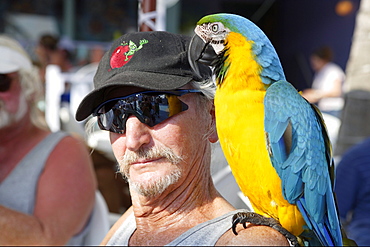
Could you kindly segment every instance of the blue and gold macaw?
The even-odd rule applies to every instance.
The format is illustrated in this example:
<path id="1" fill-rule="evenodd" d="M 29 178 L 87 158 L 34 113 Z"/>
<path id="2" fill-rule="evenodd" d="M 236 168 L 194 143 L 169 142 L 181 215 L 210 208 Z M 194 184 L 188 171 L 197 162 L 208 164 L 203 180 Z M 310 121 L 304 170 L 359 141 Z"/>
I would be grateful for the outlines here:
<path id="1" fill-rule="evenodd" d="M 333 193 L 334 167 L 332 160 L 331 146 L 321 114 L 317 108 L 306 101 L 286 79 L 276 51 L 267 37 L 256 25 L 241 16 L 230 14 L 214 14 L 202 18 L 197 24 L 194 36 L 189 47 L 189 60 L 196 72 L 198 62 L 213 66 L 216 79 L 217 88 L 215 96 L 216 125 L 222 149 L 241 190 L 249 199 L 255 212 L 278 221 L 282 227 L 303 241 L 311 241 L 308 233 L 314 233 L 323 246 L 342 246 L 342 233 Z M 234 224 L 246 222 L 243 216 L 237 215 Z"/>

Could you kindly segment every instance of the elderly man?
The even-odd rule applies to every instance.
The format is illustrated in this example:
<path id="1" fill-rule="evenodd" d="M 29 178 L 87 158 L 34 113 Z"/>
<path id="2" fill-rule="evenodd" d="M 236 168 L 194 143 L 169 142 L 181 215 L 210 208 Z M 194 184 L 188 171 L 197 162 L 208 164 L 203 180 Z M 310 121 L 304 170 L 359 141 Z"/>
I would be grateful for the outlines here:
<path id="1" fill-rule="evenodd" d="M 281 234 L 269 227 L 247 225 L 246 229 L 239 225 L 237 229 L 238 235 L 234 235 L 231 230 L 233 215 L 237 212 L 215 189 L 210 173 L 211 148 L 210 143 L 218 140 L 215 128 L 213 101 L 205 96 L 213 93 L 210 70 L 206 67 L 202 68 L 202 78 L 196 78 L 191 70 L 187 60 L 188 37 L 164 32 L 142 32 L 126 34 L 114 42 L 110 50 L 104 55 L 94 79 L 95 89 L 84 98 L 76 114 L 77 120 L 83 120 L 91 114 L 97 117 L 99 128 L 109 131 L 112 148 L 119 165 L 120 171 L 128 181 L 133 205 L 116 223 L 106 237 L 102 244 L 113 245 L 261 245 L 288 245 L 287 241 Z M 146 107 L 154 106 L 159 101 L 159 113 L 152 111 L 145 112 Z"/>
<path id="2" fill-rule="evenodd" d="M 89 154 L 83 142 L 62 132 L 51 133 L 47 128 L 42 114 L 37 106 L 40 95 L 43 91 L 38 71 L 32 64 L 30 59 L 19 43 L 1 34 L 0 39 L 0 198 L 0 245 L 61 245 L 68 244 L 79 245 L 84 243 L 84 239 L 90 228 L 89 218 L 93 211 L 96 186 L 95 176 Z"/>

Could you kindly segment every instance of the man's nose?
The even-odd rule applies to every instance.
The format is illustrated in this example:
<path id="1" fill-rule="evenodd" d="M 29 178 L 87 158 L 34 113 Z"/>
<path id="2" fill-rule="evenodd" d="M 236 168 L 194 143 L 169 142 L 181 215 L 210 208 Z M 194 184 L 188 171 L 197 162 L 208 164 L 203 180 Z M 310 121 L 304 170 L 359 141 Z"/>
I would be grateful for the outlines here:
<path id="1" fill-rule="evenodd" d="M 127 119 L 126 124 L 126 129 L 125 133 L 126 137 L 126 148 L 130 150 L 131 151 L 137 151 L 141 146 L 149 143 L 151 139 L 150 131 L 149 126 L 141 122 L 136 116 L 132 115 Z"/>

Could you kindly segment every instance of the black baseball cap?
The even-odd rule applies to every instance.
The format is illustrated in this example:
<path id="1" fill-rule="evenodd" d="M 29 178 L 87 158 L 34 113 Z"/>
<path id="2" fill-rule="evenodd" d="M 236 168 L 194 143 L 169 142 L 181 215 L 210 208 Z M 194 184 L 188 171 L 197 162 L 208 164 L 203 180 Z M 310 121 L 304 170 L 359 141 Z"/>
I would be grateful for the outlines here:
<path id="1" fill-rule="evenodd" d="M 94 90 L 85 96 L 78 108 L 76 114 L 76 120 L 81 121 L 88 117 L 100 104 L 110 99 L 108 92 L 119 88 L 122 93 L 122 97 L 132 93 L 130 90 L 124 91 L 124 87 L 136 87 L 145 90 L 172 90 L 180 88 L 193 80 L 198 81 L 204 80 L 211 77 L 211 70 L 206 66 L 202 64 L 200 76 L 196 75 L 191 68 L 187 56 L 187 51 L 191 37 L 162 31 L 153 31 L 151 32 L 138 32 L 125 34 L 118 39 L 114 41 L 109 51 L 107 51 L 101 60 L 94 78 Z"/>

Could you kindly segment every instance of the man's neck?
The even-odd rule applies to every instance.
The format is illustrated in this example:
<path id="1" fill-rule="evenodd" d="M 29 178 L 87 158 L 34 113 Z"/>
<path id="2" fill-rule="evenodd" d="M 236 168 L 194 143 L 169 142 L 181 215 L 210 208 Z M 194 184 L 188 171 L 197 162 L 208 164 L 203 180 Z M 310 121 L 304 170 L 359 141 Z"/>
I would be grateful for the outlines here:
<path id="1" fill-rule="evenodd" d="M 144 198 L 132 192 L 133 206 L 136 221 L 137 229 L 130 240 L 130 244 L 137 245 L 165 245 L 172 241 L 186 231 L 195 226 L 201 223 L 213 219 L 235 209 L 218 194 L 209 176 L 209 179 L 201 179 L 198 183 L 194 182 L 179 187 L 169 193 L 165 192 L 155 198 Z"/>

